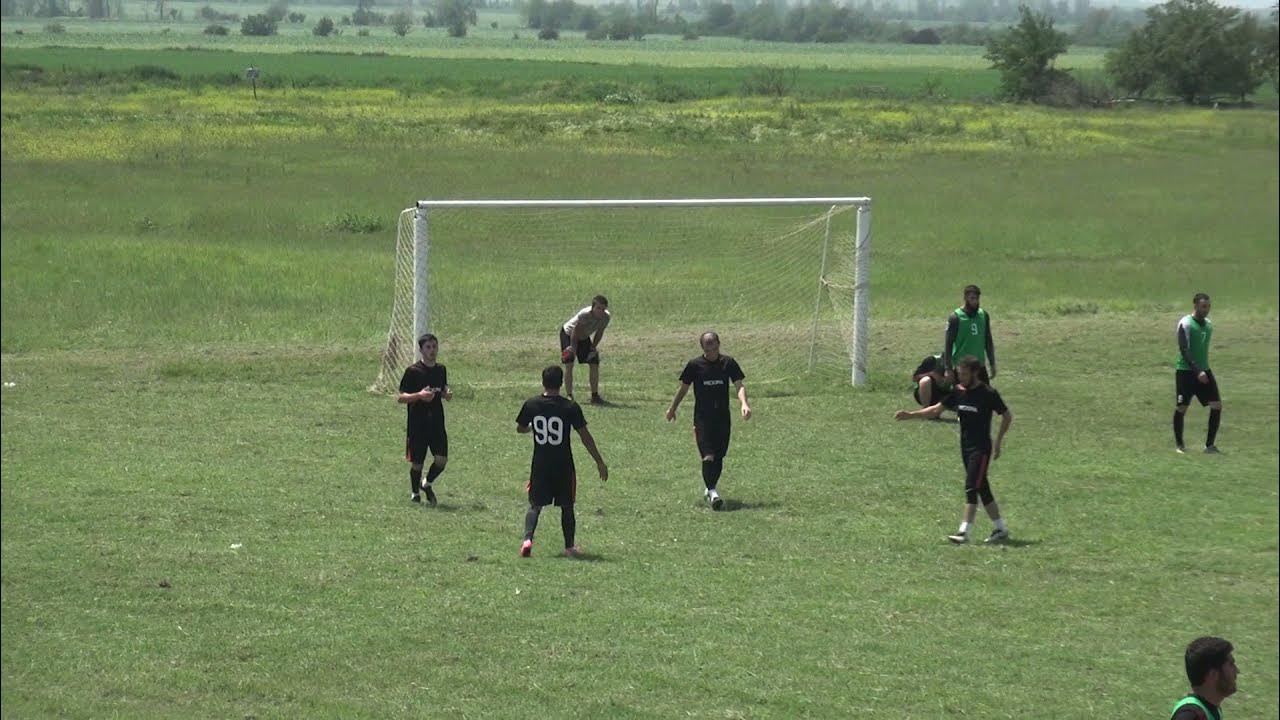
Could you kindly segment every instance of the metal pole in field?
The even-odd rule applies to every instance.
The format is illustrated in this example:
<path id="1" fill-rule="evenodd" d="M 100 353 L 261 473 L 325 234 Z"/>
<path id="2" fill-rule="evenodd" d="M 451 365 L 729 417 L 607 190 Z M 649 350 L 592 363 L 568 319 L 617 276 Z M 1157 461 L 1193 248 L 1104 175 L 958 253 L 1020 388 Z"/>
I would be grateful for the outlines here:
<path id="1" fill-rule="evenodd" d="M 429 301 L 428 266 L 429 241 L 428 208 L 419 206 L 415 211 L 413 237 L 414 244 L 413 299 L 413 341 L 416 353 L 417 338 L 429 331 Z"/>
<path id="2" fill-rule="evenodd" d="M 852 341 L 852 382 L 854 386 L 864 386 L 867 382 L 867 360 L 869 333 L 869 267 L 871 232 L 871 212 L 870 203 L 858 205 L 856 235 Z"/>
<path id="3" fill-rule="evenodd" d="M 246 78 L 251 80 L 253 92 L 253 98 L 257 100 L 256 89 L 256 81 L 260 72 L 256 66 L 251 66 L 245 71 Z"/>

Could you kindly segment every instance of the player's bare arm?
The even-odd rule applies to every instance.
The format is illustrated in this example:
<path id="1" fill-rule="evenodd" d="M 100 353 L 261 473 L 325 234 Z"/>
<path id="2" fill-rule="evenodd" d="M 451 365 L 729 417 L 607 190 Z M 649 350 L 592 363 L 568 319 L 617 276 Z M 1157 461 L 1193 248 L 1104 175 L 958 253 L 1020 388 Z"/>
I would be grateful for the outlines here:
<path id="1" fill-rule="evenodd" d="M 593 437 L 587 427 L 578 428 L 578 433 L 583 444 L 596 463 L 599 475 L 602 481 L 607 481 L 608 477 L 608 469 L 602 457 L 599 452 Z"/>
<path id="2" fill-rule="evenodd" d="M 944 408 L 943 403 L 937 403 L 933 405 L 913 411 L 900 410 L 895 413 L 895 420 L 907 420 L 937 418 L 941 414 Z"/>
<path id="3" fill-rule="evenodd" d="M 527 424 L 518 424 L 516 429 L 518 434 L 526 434 L 531 432 L 531 426 Z"/>
<path id="4" fill-rule="evenodd" d="M 736 381 L 735 385 L 737 392 L 737 396 L 741 406 L 741 416 L 743 420 L 748 420 L 752 417 L 752 412 L 747 399 L 747 393 L 745 385 L 742 381 Z"/>
<path id="5" fill-rule="evenodd" d="M 994 445 L 992 459 L 994 460 L 999 458 L 1001 454 L 1003 440 L 1011 425 L 1013 420 L 1013 414 L 1011 410 L 1006 410 L 1001 416 L 1001 424 Z"/>
<path id="6" fill-rule="evenodd" d="M 449 386 L 445 386 L 442 393 L 442 396 L 445 401 L 451 401 L 453 397 L 453 391 Z"/>
<path id="7" fill-rule="evenodd" d="M 592 341 L 592 345 L 593 349 L 598 348 L 600 344 L 605 332 L 605 328 L 603 327 L 597 330 Z"/>
<path id="8" fill-rule="evenodd" d="M 408 404 L 416 402 L 431 402 L 435 396 L 435 392 L 429 388 L 425 388 L 417 392 L 411 393 L 399 393 L 397 396 L 397 402 L 404 404 Z"/>
<path id="9" fill-rule="evenodd" d="M 666 419 L 669 421 L 675 421 L 677 409 L 689 390 L 690 385 L 686 383 L 681 383 L 673 400 L 666 413 Z"/>

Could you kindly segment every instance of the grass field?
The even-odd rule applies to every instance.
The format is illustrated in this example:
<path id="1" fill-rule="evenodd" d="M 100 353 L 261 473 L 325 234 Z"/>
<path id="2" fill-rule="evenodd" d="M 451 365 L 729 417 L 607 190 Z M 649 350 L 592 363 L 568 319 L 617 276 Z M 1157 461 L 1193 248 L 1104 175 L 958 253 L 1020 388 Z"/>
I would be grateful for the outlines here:
<path id="1" fill-rule="evenodd" d="M 1221 634 L 1236 643 L 1241 692 L 1225 705 L 1231 718 L 1275 718 L 1280 711 L 1277 477 L 1280 453 L 1272 384 L 1280 369 L 1277 132 L 1274 113 L 1187 110 L 1078 113 L 966 104 L 740 98 L 641 105 L 444 98 L 381 87 L 270 88 L 255 105 L 240 88 L 123 81 L 73 87 L 7 75 L 3 89 L 0 350 L 3 479 L 2 656 L 4 717 L 763 717 L 1038 718 L 1161 715 L 1183 691 L 1181 648 L 1197 634 Z M 871 387 L 855 391 L 828 374 L 810 378 L 773 361 L 776 349 L 748 333 L 772 308 L 744 287 L 733 318 L 673 274 L 637 270 L 645 233 L 601 243 L 593 265 L 526 243 L 437 238 L 437 291 L 467 297 L 475 316 L 442 345 L 457 396 L 448 409 L 452 451 L 436 510 L 409 505 L 401 451 L 402 409 L 369 393 L 390 302 L 395 213 L 418 197 L 849 194 L 875 198 Z M 544 516 L 534 559 L 516 559 L 529 448 L 511 420 L 553 354 L 545 329 L 505 320 L 532 300 L 506 292 L 545 273 L 552 293 L 610 294 L 617 325 L 606 342 L 605 391 L 617 405 L 586 412 L 613 474 L 607 486 L 583 472 L 578 529 L 591 561 L 559 560 L 555 513 Z M 962 499 L 954 426 L 889 421 L 908 402 L 905 375 L 940 340 L 942 319 L 968 281 L 982 285 L 1001 356 L 998 386 L 1018 417 L 992 479 L 1016 540 L 1003 548 L 948 546 Z M 674 427 L 660 419 L 694 339 L 664 334 L 661 316 L 674 300 L 725 330 L 725 350 L 743 360 L 757 418 L 737 425 L 723 485 L 731 512 L 704 509 L 685 409 Z M 1214 294 L 1214 367 L 1226 395 L 1220 457 L 1174 455 L 1169 435 L 1174 324 L 1198 289 Z M 745 214 L 688 253 L 725 257 L 752 221 Z M 386 222 L 373 234 L 342 232 L 344 216 Z M 13 49 L 5 32 L 4 65 L 59 51 Z M 1186 431 L 1193 445 L 1202 435 L 1206 413 L 1193 408 Z M 699 262 L 673 251 L 673 268 Z"/>

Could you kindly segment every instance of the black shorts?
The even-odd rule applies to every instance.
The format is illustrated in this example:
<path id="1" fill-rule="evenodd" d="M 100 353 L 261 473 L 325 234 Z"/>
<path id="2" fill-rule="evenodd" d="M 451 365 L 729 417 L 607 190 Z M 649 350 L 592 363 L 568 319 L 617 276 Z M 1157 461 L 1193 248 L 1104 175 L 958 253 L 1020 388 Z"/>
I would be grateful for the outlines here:
<path id="1" fill-rule="evenodd" d="M 575 353 L 577 362 L 590 365 L 598 365 L 600 361 L 599 356 L 589 338 L 582 338 L 578 340 L 575 350 Z M 570 336 L 562 327 L 559 334 L 560 340 L 559 350 L 562 351 L 570 345 Z M 566 364 L 573 364 L 573 359 L 571 358 Z"/>
<path id="2" fill-rule="evenodd" d="M 414 464 L 423 464 L 428 455 L 448 457 L 448 437 L 443 422 L 429 426 L 419 431 L 407 434 L 406 441 L 406 460 Z"/>
<path id="3" fill-rule="evenodd" d="M 1212 371 L 1205 371 L 1208 376 L 1208 383 L 1199 383 L 1197 371 L 1188 370 L 1176 370 L 1176 406 L 1189 406 L 1193 397 L 1199 400 L 1202 406 L 1220 401 L 1219 390 Z"/>
<path id="4" fill-rule="evenodd" d="M 723 459 L 727 454 L 729 448 L 731 432 L 731 427 L 727 424 L 721 427 L 709 425 L 701 426 L 694 425 L 693 432 L 700 459 L 709 455 L 717 459 Z"/>
<path id="5" fill-rule="evenodd" d="M 933 391 L 934 396 L 928 405 L 933 405 L 941 402 L 952 393 L 950 390 L 941 393 L 940 394 L 936 388 Z M 916 402 L 922 406 L 926 405 L 920 396 L 919 385 L 913 391 L 913 395 Z"/>
<path id="6" fill-rule="evenodd" d="M 576 496 L 576 470 L 571 467 L 567 469 L 553 470 L 537 470 L 531 471 L 530 478 L 526 487 L 530 504 L 537 506 L 543 506 L 553 504 L 559 506 L 574 504 Z"/>
<path id="7" fill-rule="evenodd" d="M 975 504 L 980 497 L 983 506 L 995 501 L 990 489 L 988 471 L 991 458 L 991 449 L 981 450 L 962 450 L 962 458 L 965 468 L 965 488 L 966 502 Z"/>

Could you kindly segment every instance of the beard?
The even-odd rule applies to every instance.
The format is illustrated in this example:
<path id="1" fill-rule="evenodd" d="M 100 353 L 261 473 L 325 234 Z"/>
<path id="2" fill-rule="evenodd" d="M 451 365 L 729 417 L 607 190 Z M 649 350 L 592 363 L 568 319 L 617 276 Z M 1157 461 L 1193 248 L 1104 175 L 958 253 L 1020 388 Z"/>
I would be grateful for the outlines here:
<path id="1" fill-rule="evenodd" d="M 1237 688 L 1235 679 L 1222 676 L 1217 683 L 1216 689 L 1224 698 L 1230 696 L 1236 692 Z"/>

